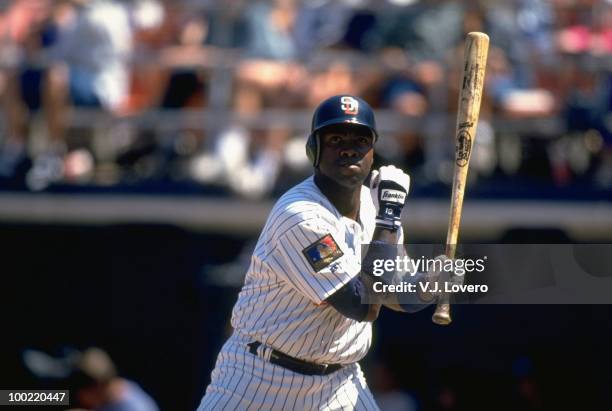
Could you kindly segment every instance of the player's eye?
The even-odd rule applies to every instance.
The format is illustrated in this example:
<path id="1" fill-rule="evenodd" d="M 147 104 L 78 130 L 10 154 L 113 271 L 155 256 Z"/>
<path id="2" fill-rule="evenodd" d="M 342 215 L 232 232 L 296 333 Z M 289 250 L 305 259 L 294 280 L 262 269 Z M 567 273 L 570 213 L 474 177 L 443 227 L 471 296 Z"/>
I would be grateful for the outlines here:
<path id="1" fill-rule="evenodd" d="M 340 143 L 342 139 L 341 136 L 337 135 L 332 135 L 328 137 L 328 143 L 333 144 L 338 144 Z"/>
<path id="2" fill-rule="evenodd" d="M 365 146 L 370 146 L 372 141 L 371 142 L 371 138 L 363 136 L 361 137 L 359 137 L 358 141 L 360 145 Z"/>

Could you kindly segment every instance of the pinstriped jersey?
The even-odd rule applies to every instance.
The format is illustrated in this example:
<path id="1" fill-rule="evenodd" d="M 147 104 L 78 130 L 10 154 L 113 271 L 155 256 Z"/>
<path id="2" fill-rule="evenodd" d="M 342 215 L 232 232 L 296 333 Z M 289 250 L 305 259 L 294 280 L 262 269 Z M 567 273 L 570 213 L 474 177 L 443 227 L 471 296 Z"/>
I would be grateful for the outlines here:
<path id="1" fill-rule="evenodd" d="M 232 313 L 232 325 L 236 332 L 260 342 L 293 357 L 316 363 L 337 363 L 346 364 L 358 361 L 366 355 L 371 343 L 371 323 L 359 322 L 345 317 L 324 301 L 361 271 L 361 245 L 371 241 L 375 226 L 375 208 L 368 188 L 362 185 L 359 222 L 342 216 L 315 184 L 314 178 L 310 177 L 284 194 L 273 207 L 254 250 L 244 284 Z"/>

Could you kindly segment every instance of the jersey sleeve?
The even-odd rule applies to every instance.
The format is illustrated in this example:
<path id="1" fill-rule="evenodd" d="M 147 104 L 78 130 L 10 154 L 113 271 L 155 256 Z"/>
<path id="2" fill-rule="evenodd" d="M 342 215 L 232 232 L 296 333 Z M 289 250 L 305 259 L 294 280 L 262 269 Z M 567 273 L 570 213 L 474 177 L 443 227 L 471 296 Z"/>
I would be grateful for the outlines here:
<path id="1" fill-rule="evenodd" d="M 303 221 L 292 227 L 280 237 L 269 261 L 272 268 L 297 291 L 304 295 L 316 304 L 321 303 L 360 272 L 361 262 L 349 248 L 340 234 L 331 225 L 320 220 Z"/>

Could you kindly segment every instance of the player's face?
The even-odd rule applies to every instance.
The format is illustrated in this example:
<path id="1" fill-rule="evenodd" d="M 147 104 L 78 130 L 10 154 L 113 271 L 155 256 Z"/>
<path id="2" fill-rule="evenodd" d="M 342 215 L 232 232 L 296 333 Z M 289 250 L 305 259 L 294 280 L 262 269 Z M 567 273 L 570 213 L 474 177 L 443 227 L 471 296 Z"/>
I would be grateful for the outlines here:
<path id="1" fill-rule="evenodd" d="M 321 151 L 319 166 L 319 172 L 343 186 L 350 187 L 361 186 L 371 169 L 373 161 L 373 137 L 371 131 L 366 127 L 340 125 L 324 129 L 320 135 Z"/>

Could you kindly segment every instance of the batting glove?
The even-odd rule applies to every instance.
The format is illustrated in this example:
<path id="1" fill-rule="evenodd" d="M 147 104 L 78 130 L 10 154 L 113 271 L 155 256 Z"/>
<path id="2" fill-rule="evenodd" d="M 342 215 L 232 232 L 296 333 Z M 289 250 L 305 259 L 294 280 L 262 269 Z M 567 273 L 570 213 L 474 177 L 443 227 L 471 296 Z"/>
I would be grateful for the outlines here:
<path id="1" fill-rule="evenodd" d="M 401 214 L 410 186 L 410 176 L 394 166 L 384 166 L 377 170 L 373 171 L 370 182 L 370 192 L 377 211 L 376 221 L 376 225 L 391 230 L 397 230 L 401 225 Z"/>

